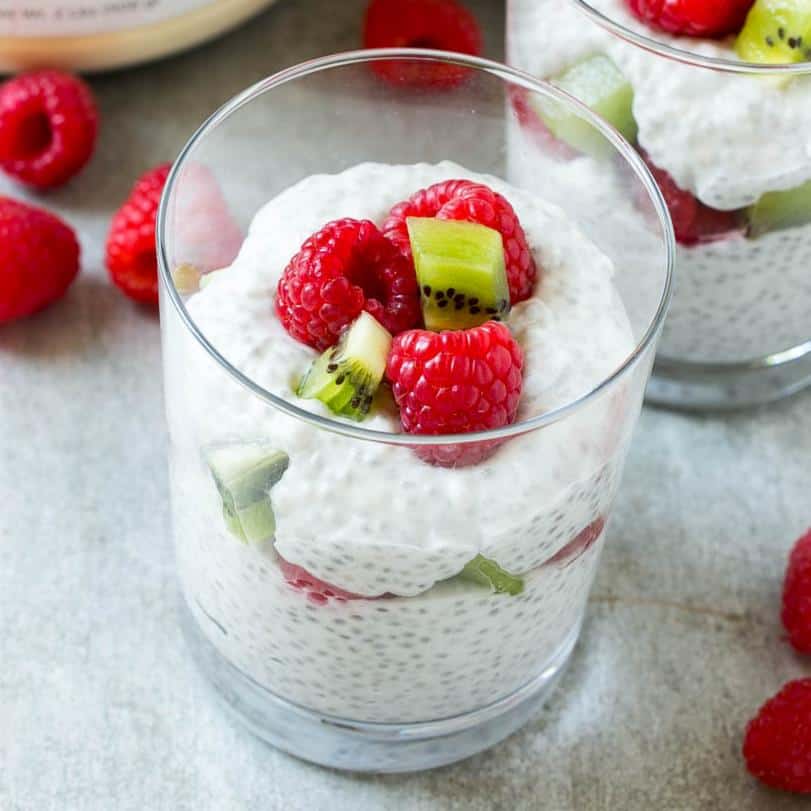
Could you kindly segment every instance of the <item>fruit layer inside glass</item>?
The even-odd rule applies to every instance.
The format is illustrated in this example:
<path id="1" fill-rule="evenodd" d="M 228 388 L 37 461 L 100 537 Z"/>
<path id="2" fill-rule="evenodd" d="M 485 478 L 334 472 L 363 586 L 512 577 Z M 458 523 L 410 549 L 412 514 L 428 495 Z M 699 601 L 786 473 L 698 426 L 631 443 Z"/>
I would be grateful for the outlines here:
<path id="1" fill-rule="evenodd" d="M 625 41 L 600 26 L 573 2 L 510 0 L 508 46 L 510 62 L 555 83 L 582 100 L 635 144 L 654 173 L 670 209 L 677 240 L 677 290 L 659 350 L 666 359 L 703 363 L 732 364 L 757 360 L 798 346 L 808 340 L 811 294 L 807 269 L 811 249 L 811 158 L 805 147 L 811 96 L 811 73 L 779 77 L 726 73 L 675 61 Z M 745 23 L 743 16 L 726 36 L 703 38 L 672 33 L 658 26 L 674 24 L 638 20 L 627 0 L 599 0 L 590 5 L 615 22 L 669 46 L 718 58 L 775 61 L 781 44 L 800 60 L 803 51 L 786 43 L 802 39 L 804 20 L 779 18 L 773 37 L 760 0 Z M 541 105 L 521 104 L 523 133 L 513 138 L 549 138 L 575 162 L 593 161 L 604 145 L 589 140 L 580 120 L 571 115 L 550 115 Z"/>

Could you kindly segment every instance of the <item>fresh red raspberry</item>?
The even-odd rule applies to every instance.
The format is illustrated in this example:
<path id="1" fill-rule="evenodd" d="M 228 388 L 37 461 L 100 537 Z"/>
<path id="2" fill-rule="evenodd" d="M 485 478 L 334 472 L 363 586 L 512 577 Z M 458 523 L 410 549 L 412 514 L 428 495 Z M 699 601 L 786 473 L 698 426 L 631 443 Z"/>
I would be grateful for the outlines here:
<path id="1" fill-rule="evenodd" d="M 302 567 L 291 563 L 280 557 L 279 562 L 282 573 L 286 581 L 293 587 L 306 593 L 308 599 L 312 602 L 318 604 L 325 604 L 331 599 L 341 602 L 360 599 L 371 599 L 339 588 L 317 578 Z"/>
<path id="2" fill-rule="evenodd" d="M 372 0 L 366 11 L 364 23 L 363 48 L 409 47 L 441 50 L 478 56 L 482 50 L 482 38 L 478 24 L 472 13 L 455 0 Z M 372 69 L 382 78 L 396 84 L 436 87 L 453 87 L 464 79 L 467 72 L 464 67 L 435 62 L 421 63 L 390 60 L 371 62 Z"/>
<path id="3" fill-rule="evenodd" d="M 0 324 L 30 315 L 44 308 L 62 296 L 78 273 L 80 250 L 78 242 L 72 229 L 52 214 L 6 197 L 0 197 Z"/>
<path id="4" fill-rule="evenodd" d="M 53 70 L 41 70 L 12 78 L 0 86 L 0 167 L 11 176 L 35 188 L 45 189 L 61 185 L 75 175 L 88 161 L 93 151 L 98 129 L 98 116 L 95 103 L 89 87 L 79 77 Z"/>
<path id="5" fill-rule="evenodd" d="M 673 222 L 676 240 L 680 244 L 687 246 L 702 244 L 723 240 L 743 232 L 743 225 L 740 211 L 720 211 L 705 205 L 689 192 L 680 188 L 666 171 L 654 165 L 643 151 L 642 156 L 647 164 L 663 195 Z"/>
<path id="6" fill-rule="evenodd" d="M 782 622 L 789 636 L 789 641 L 798 652 L 811 654 L 811 528 L 796 543 L 790 555 L 784 583 L 783 594 Z"/>
<path id="7" fill-rule="evenodd" d="M 515 422 L 522 386 L 523 352 L 505 324 L 492 321 L 470 329 L 438 332 L 414 330 L 403 333 L 394 339 L 389 355 L 386 374 L 392 385 L 394 397 L 400 409 L 401 424 L 407 433 L 432 435 L 468 433 L 498 428 Z M 482 442 L 444 446 L 417 446 L 417 454 L 426 461 L 443 466 L 460 466 L 474 464 L 489 456 L 500 443 L 496 439 Z"/>
<path id="8" fill-rule="evenodd" d="M 749 772 L 760 781 L 774 788 L 802 794 L 811 794 L 811 677 L 790 682 L 761 707 L 757 715 L 747 726 L 743 748 L 743 753 Z"/>
<path id="9" fill-rule="evenodd" d="M 497 230 L 502 234 L 511 301 L 513 305 L 530 297 L 537 274 L 537 269 L 518 218 L 510 203 L 502 196 L 485 185 L 466 180 L 450 180 L 435 184 L 417 192 L 408 199 L 393 207 L 383 226 L 383 232 L 411 261 L 411 249 L 406 221 L 407 217 L 433 217 L 446 220 L 461 220 L 479 223 Z"/>
<path id="10" fill-rule="evenodd" d="M 628 0 L 628 4 L 632 12 L 642 21 L 651 26 L 673 34 L 700 37 L 715 38 L 739 31 L 743 26 L 747 15 L 755 0 L 679 0 Z"/>
<path id="11" fill-rule="evenodd" d="M 129 196 L 113 217 L 106 245 L 106 263 L 113 282 L 128 296 L 136 301 L 157 305 L 158 297 L 157 259 L 155 240 L 155 220 L 160 199 L 171 164 L 165 163 L 147 172 L 136 181 Z"/>
<path id="12" fill-rule="evenodd" d="M 276 300 L 276 312 L 288 333 L 296 339 L 321 351 L 335 344 L 343 330 L 365 309 L 394 335 L 415 326 L 421 318 L 418 288 L 413 266 L 371 221 L 346 218 L 330 222 L 307 239 L 285 269 L 278 284 Z"/>

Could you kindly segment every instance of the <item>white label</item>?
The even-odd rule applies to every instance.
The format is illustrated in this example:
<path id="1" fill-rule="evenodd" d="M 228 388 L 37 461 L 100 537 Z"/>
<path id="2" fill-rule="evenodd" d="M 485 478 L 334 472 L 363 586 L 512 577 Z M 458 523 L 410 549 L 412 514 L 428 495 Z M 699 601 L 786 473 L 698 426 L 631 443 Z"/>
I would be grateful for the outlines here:
<path id="1" fill-rule="evenodd" d="M 137 26 L 156 23 L 170 18 L 179 16 L 210 4 L 217 0 L 0 0 L 0 36 L 14 36 L 25 37 L 87 35 L 131 29 Z"/>

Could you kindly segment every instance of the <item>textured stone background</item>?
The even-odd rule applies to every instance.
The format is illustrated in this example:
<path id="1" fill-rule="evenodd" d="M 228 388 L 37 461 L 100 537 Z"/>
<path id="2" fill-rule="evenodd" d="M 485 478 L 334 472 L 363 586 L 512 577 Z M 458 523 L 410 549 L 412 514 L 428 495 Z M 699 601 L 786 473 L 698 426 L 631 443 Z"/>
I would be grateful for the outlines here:
<path id="1" fill-rule="evenodd" d="M 135 811 L 424 809 L 594 811 L 808 808 L 804 801 L 765 792 L 747 777 L 738 754 L 742 729 L 752 711 L 785 680 L 811 673 L 781 640 L 777 603 L 785 554 L 791 542 L 811 521 L 808 478 L 811 447 L 811 397 L 805 395 L 769 410 L 730 418 L 694 418 L 647 410 L 641 421 L 585 631 L 571 668 L 547 713 L 496 749 L 460 765 L 421 775 L 379 778 L 338 774 L 298 762 L 259 743 L 221 714 L 185 654 L 176 623 L 177 598 L 169 530 L 157 319 L 124 300 L 108 283 L 102 269 L 102 243 L 109 217 L 139 171 L 174 155 L 195 126 L 228 96 L 267 73 L 318 54 L 357 46 L 362 0 L 284 0 L 260 19 L 216 44 L 152 67 L 94 80 L 103 112 L 104 134 L 99 152 L 81 181 L 47 200 L 82 232 L 85 271 L 64 302 L 31 321 L 0 330 L 0 807 L 4 811 Z M 498 0 L 468 0 L 488 29 L 489 55 L 500 57 L 504 9 Z"/>

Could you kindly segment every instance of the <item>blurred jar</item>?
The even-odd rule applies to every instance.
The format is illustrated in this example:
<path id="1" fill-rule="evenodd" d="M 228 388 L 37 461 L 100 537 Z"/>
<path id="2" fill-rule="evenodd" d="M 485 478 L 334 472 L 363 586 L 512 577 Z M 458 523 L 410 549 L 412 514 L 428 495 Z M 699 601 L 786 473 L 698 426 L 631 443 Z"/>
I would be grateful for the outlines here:
<path id="1" fill-rule="evenodd" d="M 45 66 L 81 71 L 98 71 L 124 67 L 177 53 L 230 30 L 272 4 L 275 0 L 0 0 L 0 72 L 11 72 Z"/>

